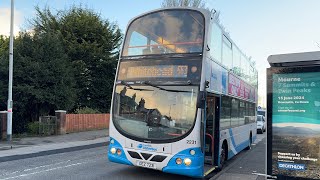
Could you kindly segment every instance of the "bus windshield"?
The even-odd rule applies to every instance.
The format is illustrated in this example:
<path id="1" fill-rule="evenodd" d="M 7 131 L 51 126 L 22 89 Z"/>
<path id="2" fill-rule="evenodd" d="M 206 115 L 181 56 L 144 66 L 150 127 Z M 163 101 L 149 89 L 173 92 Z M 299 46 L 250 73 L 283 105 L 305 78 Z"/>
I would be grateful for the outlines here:
<path id="1" fill-rule="evenodd" d="M 163 140 L 174 139 L 187 133 L 193 126 L 196 114 L 196 104 L 198 92 L 198 86 L 155 86 L 117 85 L 114 98 L 113 109 L 113 122 L 117 129 L 122 133 L 144 140 Z"/>
<path id="2" fill-rule="evenodd" d="M 174 10 L 160 11 L 142 16 L 135 20 L 129 25 L 124 43 L 123 56 L 134 56 L 145 55 L 181 53 L 201 53 L 203 48 L 204 28 L 204 17 L 200 12 L 192 10 Z"/>

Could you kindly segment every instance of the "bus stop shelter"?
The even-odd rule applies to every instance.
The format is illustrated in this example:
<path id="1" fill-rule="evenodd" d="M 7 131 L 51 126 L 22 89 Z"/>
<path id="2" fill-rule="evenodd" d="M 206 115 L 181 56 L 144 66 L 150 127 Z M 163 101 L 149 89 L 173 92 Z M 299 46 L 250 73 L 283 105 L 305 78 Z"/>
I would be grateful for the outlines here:
<path id="1" fill-rule="evenodd" d="M 271 67 L 267 69 L 267 161 L 267 174 L 278 177 L 276 179 L 320 179 L 320 51 L 310 52 L 273 55 L 269 56 L 268 61 Z"/>

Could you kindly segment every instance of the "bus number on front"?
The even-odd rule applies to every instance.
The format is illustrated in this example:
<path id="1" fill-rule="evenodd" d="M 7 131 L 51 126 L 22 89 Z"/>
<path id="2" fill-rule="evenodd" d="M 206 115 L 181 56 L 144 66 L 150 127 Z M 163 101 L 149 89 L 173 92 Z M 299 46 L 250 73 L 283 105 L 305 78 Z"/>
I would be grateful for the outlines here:
<path id="1" fill-rule="evenodd" d="M 187 144 L 196 144 L 196 140 L 187 140 Z"/>

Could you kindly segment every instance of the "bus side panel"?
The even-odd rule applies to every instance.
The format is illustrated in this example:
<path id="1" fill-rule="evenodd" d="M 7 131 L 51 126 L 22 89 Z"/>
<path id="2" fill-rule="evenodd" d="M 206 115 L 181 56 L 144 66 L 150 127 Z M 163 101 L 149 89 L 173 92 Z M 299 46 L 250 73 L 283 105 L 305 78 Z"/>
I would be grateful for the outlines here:
<path id="1" fill-rule="evenodd" d="M 228 145 L 228 159 L 232 158 L 234 156 L 247 147 L 249 147 L 248 146 L 250 142 L 250 131 L 252 134 L 252 136 L 254 136 L 254 132 L 252 129 L 253 124 L 249 124 L 241 126 L 227 129 L 221 131 L 220 134 L 220 153 L 221 151 L 222 145 L 224 140 L 226 140 Z"/>

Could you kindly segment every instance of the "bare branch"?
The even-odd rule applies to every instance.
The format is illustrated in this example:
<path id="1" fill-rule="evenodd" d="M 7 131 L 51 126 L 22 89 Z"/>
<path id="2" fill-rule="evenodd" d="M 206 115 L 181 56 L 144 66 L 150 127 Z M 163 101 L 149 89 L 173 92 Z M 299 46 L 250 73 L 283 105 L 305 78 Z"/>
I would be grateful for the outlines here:
<path id="1" fill-rule="evenodd" d="M 161 5 L 163 7 L 190 7 L 205 8 L 206 6 L 206 1 L 204 0 L 164 0 Z"/>

